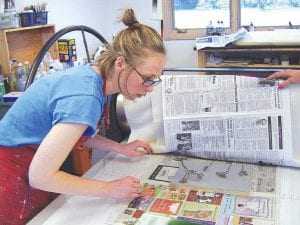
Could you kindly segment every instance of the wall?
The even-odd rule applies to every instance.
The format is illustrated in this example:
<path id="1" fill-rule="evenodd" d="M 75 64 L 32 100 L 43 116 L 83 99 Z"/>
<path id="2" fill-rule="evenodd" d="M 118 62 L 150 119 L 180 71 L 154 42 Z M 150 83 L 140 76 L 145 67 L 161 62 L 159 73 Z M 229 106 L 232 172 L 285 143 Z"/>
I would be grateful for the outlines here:
<path id="1" fill-rule="evenodd" d="M 150 25 L 160 32 L 160 21 L 156 19 L 152 19 L 153 17 L 151 5 L 151 0 L 72 0 L 49 0 L 47 6 L 48 14 L 48 23 L 52 23 L 56 25 L 56 31 L 69 25 L 85 25 L 97 30 L 109 43 L 112 39 L 113 35 L 117 33 L 119 30 L 124 28 L 123 24 L 115 22 L 122 13 L 122 9 L 130 7 L 134 9 L 138 19 L 142 23 Z M 179 41 L 167 41 L 165 42 L 168 54 L 168 58 L 166 67 L 197 67 L 197 53 L 193 49 L 195 44 L 194 40 L 181 40 Z M 76 37 L 77 52 L 80 57 L 85 57 L 83 45 L 80 32 L 75 32 L 69 35 L 65 38 Z M 30 0 L 15 0 L 16 8 L 21 10 L 25 6 L 44 1 Z M 96 39 L 89 35 L 87 35 L 87 41 L 89 46 L 90 52 L 94 52 L 97 47 L 100 43 Z M 3 9 L 3 0 L 1 3 Z"/>

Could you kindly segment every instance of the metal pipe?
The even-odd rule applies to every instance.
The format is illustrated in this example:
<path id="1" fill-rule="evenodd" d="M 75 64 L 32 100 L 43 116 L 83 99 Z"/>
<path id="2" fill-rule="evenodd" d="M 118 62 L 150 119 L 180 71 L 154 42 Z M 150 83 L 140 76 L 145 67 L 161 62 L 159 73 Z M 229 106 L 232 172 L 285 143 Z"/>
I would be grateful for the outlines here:
<path id="1" fill-rule="evenodd" d="M 232 67 L 220 67 L 216 68 L 200 67 L 176 67 L 174 68 L 166 68 L 162 71 L 167 72 L 251 72 L 256 73 L 254 72 L 265 73 L 271 73 L 283 70 L 284 69 L 272 68 L 250 68 Z"/>

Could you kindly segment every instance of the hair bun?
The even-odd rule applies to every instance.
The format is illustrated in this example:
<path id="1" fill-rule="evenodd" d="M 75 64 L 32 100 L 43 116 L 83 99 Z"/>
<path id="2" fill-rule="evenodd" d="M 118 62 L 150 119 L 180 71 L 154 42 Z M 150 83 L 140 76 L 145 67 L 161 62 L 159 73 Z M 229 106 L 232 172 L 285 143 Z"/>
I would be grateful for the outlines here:
<path id="1" fill-rule="evenodd" d="M 133 21 L 132 23 L 125 24 L 126 26 L 131 27 L 136 27 L 140 25 L 141 24 L 137 21 Z"/>
<path id="2" fill-rule="evenodd" d="M 133 9 L 126 9 L 121 19 L 124 24 L 129 27 L 136 27 L 140 25 L 140 24 L 137 20 L 134 12 Z"/>

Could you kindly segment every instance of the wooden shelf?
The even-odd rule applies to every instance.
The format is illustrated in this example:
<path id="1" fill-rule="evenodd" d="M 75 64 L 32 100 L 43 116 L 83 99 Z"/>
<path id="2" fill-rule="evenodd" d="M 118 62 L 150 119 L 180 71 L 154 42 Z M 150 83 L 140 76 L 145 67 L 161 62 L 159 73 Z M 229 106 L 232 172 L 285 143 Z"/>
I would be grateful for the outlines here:
<path id="1" fill-rule="evenodd" d="M 29 30 L 32 30 L 44 28 L 52 28 L 55 26 L 52 24 L 47 24 L 45 25 L 32 26 L 26 27 L 21 27 L 9 29 L 3 30 L 1 30 L 7 32 L 5 33 L 14 32 Z"/>
<path id="2" fill-rule="evenodd" d="M 15 59 L 20 62 L 29 61 L 31 65 L 37 54 L 46 41 L 55 33 L 55 25 L 51 24 L 27 27 L 23 27 L 11 29 L 0 30 L 0 63 L 2 72 L 5 76 L 9 76 L 10 66 L 10 60 Z M 49 51 L 53 58 L 57 58 L 58 52 L 57 45 L 53 45 Z"/>
<path id="3" fill-rule="evenodd" d="M 216 68 L 220 67 L 237 68 L 266 68 L 288 69 L 300 69 L 300 52 L 300 46 L 249 46 L 245 47 L 236 47 L 214 48 L 207 48 L 198 50 L 198 67 L 205 67 Z M 283 65 L 279 65 L 263 64 L 264 58 L 270 58 L 272 59 L 276 58 L 280 61 L 280 57 L 283 55 L 287 55 L 289 59 L 290 65 L 285 66 Z M 228 63 L 213 63 L 209 61 L 210 57 L 219 57 L 219 60 L 240 59 L 246 61 L 252 61 L 248 64 Z"/>

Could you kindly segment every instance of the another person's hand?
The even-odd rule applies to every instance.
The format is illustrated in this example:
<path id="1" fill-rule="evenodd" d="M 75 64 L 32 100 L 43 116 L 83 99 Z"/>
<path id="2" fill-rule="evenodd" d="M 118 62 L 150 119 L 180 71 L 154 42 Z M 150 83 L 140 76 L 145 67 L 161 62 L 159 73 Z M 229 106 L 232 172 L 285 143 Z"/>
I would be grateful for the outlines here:
<path id="1" fill-rule="evenodd" d="M 150 145 L 144 142 L 139 140 L 136 140 L 134 141 L 123 145 L 123 148 L 121 152 L 119 153 L 121 153 L 128 156 L 132 156 L 136 157 L 143 156 L 146 154 L 152 154 L 153 152 L 153 151 Z"/>
<path id="2" fill-rule="evenodd" d="M 141 187 L 140 180 L 136 178 L 129 176 L 127 176 L 122 178 L 108 182 L 109 192 L 109 197 L 117 198 L 121 199 L 128 198 L 133 198 L 137 197 L 141 195 Z"/>
<path id="3" fill-rule="evenodd" d="M 278 88 L 282 89 L 283 88 L 291 84 L 293 84 L 300 83 L 300 70 L 295 70 L 287 69 L 289 70 L 285 70 L 273 73 L 273 74 L 267 77 L 267 79 L 271 80 L 272 79 L 283 79 L 284 81 L 280 84 Z"/>

